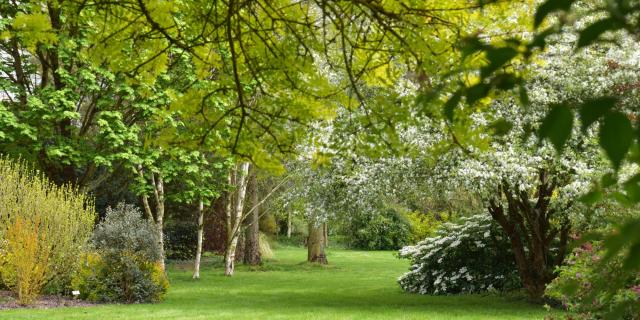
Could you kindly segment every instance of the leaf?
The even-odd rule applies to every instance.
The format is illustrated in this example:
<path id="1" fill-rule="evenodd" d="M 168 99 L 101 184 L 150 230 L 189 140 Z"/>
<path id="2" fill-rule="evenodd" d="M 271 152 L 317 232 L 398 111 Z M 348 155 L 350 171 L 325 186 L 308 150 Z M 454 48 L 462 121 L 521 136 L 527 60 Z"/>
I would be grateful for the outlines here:
<path id="1" fill-rule="evenodd" d="M 508 121 L 503 118 L 494 121 L 489 127 L 494 130 L 493 131 L 495 135 L 502 136 L 508 133 L 513 127 L 513 123 L 512 123 Z"/>
<path id="2" fill-rule="evenodd" d="M 528 93 L 526 87 L 523 83 L 520 83 L 518 92 L 519 94 L 519 100 L 522 105 L 522 106 L 527 107 L 530 105 L 530 101 Z"/>
<path id="3" fill-rule="evenodd" d="M 596 22 L 590 25 L 584 29 L 580 31 L 577 48 L 580 48 L 591 44 L 606 31 L 611 31 L 618 30 L 624 26 L 618 21 L 611 18 L 607 18 Z"/>
<path id="4" fill-rule="evenodd" d="M 472 86 L 467 89 L 466 98 L 468 105 L 472 105 L 477 101 L 487 96 L 489 92 L 490 87 L 486 84 L 482 83 L 478 83 L 478 84 Z"/>
<path id="5" fill-rule="evenodd" d="M 636 243 L 632 245 L 627 255 L 623 265 L 623 268 L 627 270 L 634 270 L 640 267 L 640 242 L 637 241 L 638 239 L 637 240 L 636 238 Z"/>
<path id="6" fill-rule="evenodd" d="M 573 113 L 566 104 L 560 104 L 552 108 L 547 115 L 540 126 L 539 133 L 539 138 L 548 138 L 552 143 L 557 151 L 561 152 L 563 148 L 570 136 L 573 125 Z"/>
<path id="7" fill-rule="evenodd" d="M 503 47 L 499 48 L 491 48 L 486 51 L 486 57 L 489 62 L 487 66 L 483 67 L 481 71 L 481 77 L 486 77 L 504 65 L 512 59 L 517 55 L 517 51 L 515 49 L 508 47 Z"/>
<path id="8" fill-rule="evenodd" d="M 592 205 L 600 201 L 603 197 L 603 195 L 601 191 L 597 190 L 593 190 L 579 198 L 579 201 L 587 205 Z"/>
<path id="9" fill-rule="evenodd" d="M 600 131 L 600 144 L 611 161 L 616 170 L 619 168 L 633 141 L 633 128 L 631 123 L 627 116 L 619 112 L 615 112 L 605 115 Z"/>
<path id="10" fill-rule="evenodd" d="M 540 5 L 537 9 L 534 19 L 534 28 L 539 27 L 543 20 L 550 14 L 557 11 L 567 11 L 571 6 L 574 0 L 548 0 Z"/>
<path id="11" fill-rule="evenodd" d="M 454 113 L 455 108 L 457 107 L 461 99 L 461 94 L 458 90 L 458 92 L 454 93 L 445 104 L 444 107 L 444 113 L 446 117 L 449 121 L 453 121 Z"/>
<path id="12" fill-rule="evenodd" d="M 582 124 L 582 128 L 583 132 L 587 130 L 589 126 L 595 122 L 600 118 L 614 106 L 619 99 L 612 97 L 599 97 L 599 98 L 588 100 L 583 103 L 580 107 L 579 113 Z"/>

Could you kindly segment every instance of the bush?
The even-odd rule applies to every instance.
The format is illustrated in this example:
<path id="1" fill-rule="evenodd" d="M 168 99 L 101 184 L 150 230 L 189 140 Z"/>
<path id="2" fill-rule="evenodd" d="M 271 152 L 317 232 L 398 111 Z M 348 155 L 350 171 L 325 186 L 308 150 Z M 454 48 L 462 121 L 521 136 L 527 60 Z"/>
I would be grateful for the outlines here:
<path id="1" fill-rule="evenodd" d="M 410 271 L 400 277 L 398 281 L 400 285 L 405 291 L 423 294 L 444 294 L 473 293 L 486 291 L 511 289 L 520 287 L 520 282 L 509 241 L 497 224 L 493 222 L 489 214 L 482 214 L 463 219 L 461 224 L 445 223 L 437 233 L 436 237 L 426 239 L 413 246 L 407 246 L 400 250 L 399 257 L 411 260 Z"/>
<path id="2" fill-rule="evenodd" d="M 82 193 L 70 186 L 57 186 L 21 162 L 12 162 L 4 158 L 0 158 L 0 222 L 0 258 L 0 275 L 4 284 L 14 292 L 22 303 L 30 303 L 45 289 L 51 293 L 69 293 L 72 275 L 79 269 L 79 258 L 91 233 L 95 217 L 95 212 L 92 201 Z"/>
<path id="3" fill-rule="evenodd" d="M 91 301 L 136 303 L 160 301 L 168 288 L 168 282 L 160 263 L 161 255 L 158 235 L 152 222 L 143 219 L 141 213 L 137 207 L 121 203 L 114 209 L 108 208 L 105 219 L 96 228 L 92 240 L 96 253 L 85 256 L 83 268 L 74 281 L 75 288 L 80 291 L 80 297 Z"/>
<path id="4" fill-rule="evenodd" d="M 404 216 L 409 220 L 411 228 L 411 233 L 409 239 L 409 243 L 416 243 L 428 237 L 434 236 L 440 226 L 445 222 L 449 220 L 449 213 L 430 213 L 426 214 L 418 212 L 407 212 Z"/>
<path id="5" fill-rule="evenodd" d="M 352 219 L 347 228 L 348 241 L 350 246 L 355 248 L 369 250 L 394 250 L 399 248 L 408 243 L 410 235 L 411 229 L 408 221 L 396 211 L 392 209 L 387 209 L 378 213 L 366 214 L 361 215 Z"/>
<path id="6" fill-rule="evenodd" d="M 187 260 L 194 259 L 197 248 L 197 224 L 192 222 L 173 222 L 166 225 L 164 229 L 165 242 L 164 240 L 165 248 L 165 252 L 167 259 L 182 260 Z"/>
<path id="7" fill-rule="evenodd" d="M 589 319 L 599 319 L 613 311 L 613 306 L 624 306 L 615 317 L 621 319 L 640 319 L 640 274 L 631 274 L 623 268 L 623 255 L 614 257 L 601 268 L 599 261 L 604 257 L 605 251 L 600 243 L 586 243 L 575 249 L 568 257 L 563 265 L 558 268 L 558 277 L 547 286 L 546 295 L 551 298 L 559 300 L 566 309 L 578 314 L 580 318 Z M 599 290 L 600 286 L 595 283 L 610 284 L 616 282 L 621 282 L 624 289 L 613 292 L 606 290 Z"/>

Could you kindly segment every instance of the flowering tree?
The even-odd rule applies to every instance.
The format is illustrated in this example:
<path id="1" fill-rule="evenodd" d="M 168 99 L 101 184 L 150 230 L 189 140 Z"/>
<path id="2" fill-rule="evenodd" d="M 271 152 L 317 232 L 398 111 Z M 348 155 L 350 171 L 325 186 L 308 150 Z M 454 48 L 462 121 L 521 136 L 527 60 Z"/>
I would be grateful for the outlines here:
<path id="1" fill-rule="evenodd" d="M 456 110 L 455 116 L 459 122 L 473 123 L 469 130 L 476 132 L 475 140 L 481 143 L 452 150 L 443 155 L 437 165 L 435 181 L 443 187 L 460 186 L 478 195 L 494 220 L 498 222 L 509 238 L 523 284 L 532 298 L 542 298 L 546 284 L 555 277 L 554 268 L 563 261 L 573 222 L 587 210 L 578 199 L 588 193 L 596 177 L 607 171 L 607 164 L 598 147 L 596 137 L 606 133 L 606 128 L 593 128 L 588 126 L 594 121 L 585 115 L 569 117 L 568 121 L 582 124 L 571 130 L 557 133 L 565 135 L 564 151 L 560 155 L 555 151 L 559 146 L 554 139 L 542 141 L 532 133 L 539 130 L 546 132 L 557 130 L 544 114 L 564 113 L 567 109 L 561 102 L 570 100 L 597 108 L 601 101 L 592 99 L 605 94 L 618 95 L 624 105 L 632 105 L 635 101 L 634 95 L 627 95 L 627 83 L 637 83 L 637 76 L 630 67 L 637 58 L 628 42 L 620 47 L 600 46 L 572 55 L 574 37 L 568 34 L 558 40 L 542 58 L 545 65 L 534 72 L 528 86 L 529 104 L 523 107 L 507 95 L 491 103 L 491 113 L 472 113 L 467 109 Z M 489 128 L 498 133 L 505 127 L 512 127 L 505 136 L 490 140 L 484 129 Z M 455 129 L 450 132 L 455 142 L 457 133 Z"/>

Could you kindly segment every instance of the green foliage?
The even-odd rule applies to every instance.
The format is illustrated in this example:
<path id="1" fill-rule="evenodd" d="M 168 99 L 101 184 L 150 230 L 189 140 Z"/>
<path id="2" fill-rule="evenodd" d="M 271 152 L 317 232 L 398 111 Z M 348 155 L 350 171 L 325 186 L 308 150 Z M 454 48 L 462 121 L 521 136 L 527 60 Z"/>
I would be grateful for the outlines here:
<path id="1" fill-rule="evenodd" d="M 444 294 L 473 293 L 490 291 L 515 289 L 521 286 L 509 239 L 488 214 L 481 214 L 462 219 L 460 224 L 445 223 L 435 237 L 427 238 L 415 245 L 406 247 L 400 250 L 399 257 L 411 260 L 410 271 L 401 276 L 398 281 L 401 287 L 406 291 L 423 294 Z"/>
<path id="2" fill-rule="evenodd" d="M 277 235 L 278 231 L 278 227 L 275 215 L 271 214 L 265 214 L 260 217 L 259 225 L 260 229 L 260 231 L 264 233 L 269 236 L 273 236 Z"/>
<path id="3" fill-rule="evenodd" d="M 411 225 L 400 213 L 393 209 L 389 208 L 380 212 L 371 212 L 351 217 L 347 223 L 345 230 L 349 246 L 354 248 L 370 250 L 392 250 L 397 249 L 408 243 L 411 231 Z"/>
<path id="4" fill-rule="evenodd" d="M 546 293 L 549 297 L 559 300 L 569 311 L 577 313 L 580 318 L 589 319 L 611 317 L 612 310 L 618 319 L 636 319 L 640 313 L 640 274 L 628 273 L 623 267 L 624 255 L 618 254 L 604 263 L 600 263 L 603 259 L 606 253 L 601 242 L 592 243 L 588 242 L 576 248 L 567 259 L 564 265 L 558 268 L 558 276 L 547 288 Z M 600 290 L 599 282 L 619 284 L 616 290 Z"/>
<path id="5" fill-rule="evenodd" d="M 409 221 L 411 228 L 411 235 L 409 239 L 409 243 L 416 243 L 423 240 L 428 237 L 434 236 L 441 225 L 449 220 L 450 216 L 448 213 L 431 213 L 425 214 L 418 212 L 408 212 L 404 214 Z"/>
<path id="6" fill-rule="evenodd" d="M 114 208 L 108 208 L 104 221 L 100 222 L 93 234 L 92 241 L 97 254 L 88 254 L 83 260 L 83 267 L 73 282 L 75 289 L 79 290 L 81 298 L 93 301 L 135 303 L 161 301 L 168 288 L 168 281 L 160 264 L 161 254 L 158 236 L 153 223 L 142 218 L 142 214 L 135 206 L 121 203 Z"/>
<path id="7" fill-rule="evenodd" d="M 55 293 L 69 293 L 72 276 L 79 266 L 77 258 L 83 250 L 85 244 L 91 233 L 95 217 L 92 200 L 69 185 L 59 186 L 51 183 L 38 172 L 34 171 L 24 162 L 13 162 L 4 157 L 0 157 L 0 233 L 0 273 L 5 284 L 21 296 L 23 291 L 25 296 L 23 303 L 31 302 L 45 285 L 48 292 Z"/>
<path id="8" fill-rule="evenodd" d="M 196 253 L 197 235 L 197 224 L 189 221 L 172 221 L 164 225 L 164 236 L 165 254 L 167 259 L 182 260 L 189 260 L 194 258 Z"/>

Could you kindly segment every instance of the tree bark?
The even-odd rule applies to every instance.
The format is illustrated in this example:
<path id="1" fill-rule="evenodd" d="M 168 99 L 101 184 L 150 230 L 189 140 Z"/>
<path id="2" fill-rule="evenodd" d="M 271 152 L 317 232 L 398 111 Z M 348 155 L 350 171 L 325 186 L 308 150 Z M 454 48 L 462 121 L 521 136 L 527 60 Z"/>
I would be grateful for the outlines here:
<path id="1" fill-rule="evenodd" d="M 244 256 L 243 262 L 248 265 L 257 265 L 261 264 L 259 228 L 260 210 L 260 205 L 256 174 L 254 169 L 254 171 L 250 177 L 251 211 L 249 214 L 245 228 L 244 245 Z"/>
<path id="2" fill-rule="evenodd" d="M 571 229 L 569 220 L 564 217 L 559 228 L 553 227 L 550 221 L 557 212 L 549 207 L 550 199 L 557 185 L 549 180 L 545 171 L 541 171 L 539 178 L 539 183 L 536 196 L 537 200 L 532 202 L 526 192 L 514 191 L 506 184 L 502 185 L 500 198 L 506 199 L 506 206 L 499 203 L 499 199 L 495 199 L 489 202 L 488 210 L 492 217 L 501 227 L 510 240 L 520 278 L 531 300 L 536 301 L 541 301 L 547 284 L 553 280 L 555 276 L 554 271 L 555 267 L 562 263 L 567 247 L 569 233 Z M 558 236 L 558 254 L 552 254 L 552 244 Z"/>
<path id="3" fill-rule="evenodd" d="M 152 173 L 151 178 L 154 185 L 154 193 L 156 201 L 156 211 L 155 222 L 156 228 L 159 238 L 160 255 L 160 259 L 161 267 L 164 272 L 165 269 L 165 262 L 164 241 L 163 224 L 165 211 L 164 186 L 162 175 L 163 174 L 157 173 L 157 179 L 153 178 L 156 174 Z"/>
<path id="4" fill-rule="evenodd" d="M 287 238 L 291 238 L 292 230 L 292 216 L 291 212 L 288 212 L 287 219 Z"/>
<path id="5" fill-rule="evenodd" d="M 247 185 L 247 178 L 249 167 L 249 163 L 242 163 L 235 171 L 235 180 L 230 177 L 230 181 L 236 185 L 237 189 L 234 206 L 230 205 L 234 196 L 229 201 L 227 208 L 228 209 L 227 216 L 227 245 L 225 253 L 225 276 L 232 276 L 234 272 L 236 248 L 238 243 L 239 233 L 242 221 Z"/>
<path id="6" fill-rule="evenodd" d="M 198 205 L 198 220 L 197 243 L 197 247 L 195 261 L 194 266 L 194 270 L 193 279 L 200 279 L 200 269 L 202 250 L 203 241 L 204 225 L 204 204 L 201 198 Z"/>
<path id="7" fill-rule="evenodd" d="M 325 252 L 325 245 L 324 232 L 322 224 L 318 224 L 313 221 L 308 223 L 309 233 L 307 244 L 308 250 L 308 256 L 307 261 L 317 263 L 324 264 L 328 263 Z"/>

